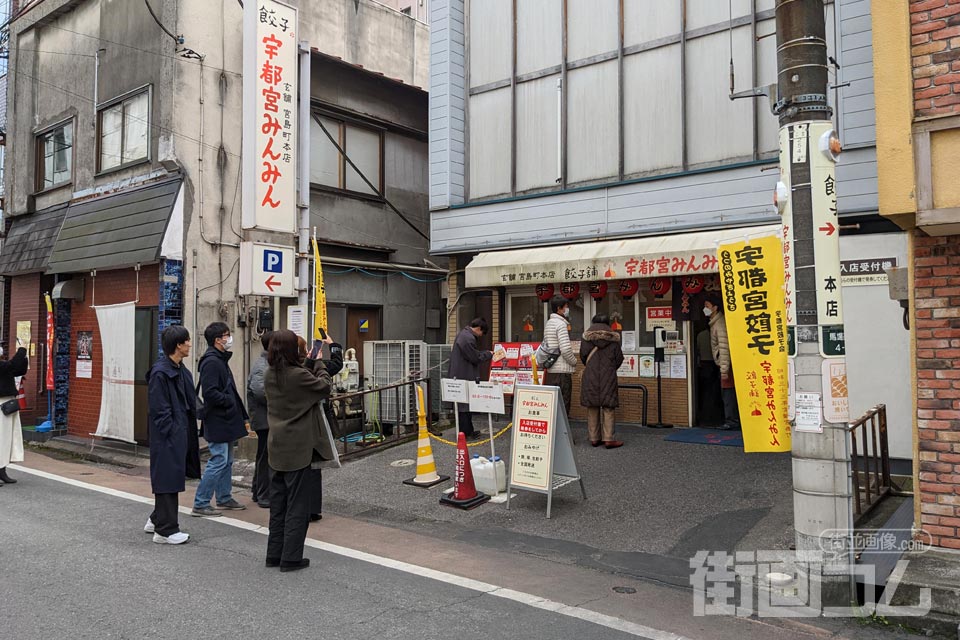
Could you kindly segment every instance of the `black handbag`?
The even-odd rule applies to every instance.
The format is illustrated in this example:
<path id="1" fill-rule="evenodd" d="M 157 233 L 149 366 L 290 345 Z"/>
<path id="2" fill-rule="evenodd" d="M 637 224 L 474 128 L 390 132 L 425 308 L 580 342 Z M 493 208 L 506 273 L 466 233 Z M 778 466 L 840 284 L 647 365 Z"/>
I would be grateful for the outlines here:
<path id="1" fill-rule="evenodd" d="M 14 398 L 0 404 L 0 411 L 5 415 L 11 415 L 18 412 L 20 409 L 19 399 Z"/>

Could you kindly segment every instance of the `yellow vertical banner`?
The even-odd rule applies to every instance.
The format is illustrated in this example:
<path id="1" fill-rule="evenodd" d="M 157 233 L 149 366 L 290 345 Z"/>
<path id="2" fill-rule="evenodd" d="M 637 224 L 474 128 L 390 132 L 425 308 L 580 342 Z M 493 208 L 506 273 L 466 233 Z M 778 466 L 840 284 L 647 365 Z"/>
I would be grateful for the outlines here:
<path id="1" fill-rule="evenodd" d="M 319 247 L 315 237 L 313 240 L 315 277 L 314 286 L 315 289 L 314 294 L 314 339 L 318 340 L 323 339 L 325 333 L 328 328 L 327 307 L 325 289 Z"/>
<path id="2" fill-rule="evenodd" d="M 772 236 L 719 245 L 718 256 L 723 293 L 723 309 L 729 343 L 731 362 L 743 433 L 745 452 L 782 452 L 791 450 L 791 430 L 788 418 L 788 371 L 787 316 L 784 288 L 783 251 L 780 237 Z"/>

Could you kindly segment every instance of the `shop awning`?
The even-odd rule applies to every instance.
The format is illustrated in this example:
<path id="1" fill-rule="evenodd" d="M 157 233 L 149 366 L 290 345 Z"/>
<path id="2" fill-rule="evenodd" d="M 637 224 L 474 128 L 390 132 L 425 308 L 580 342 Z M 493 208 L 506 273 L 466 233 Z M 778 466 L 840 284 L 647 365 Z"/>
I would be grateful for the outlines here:
<path id="1" fill-rule="evenodd" d="M 32 214 L 12 217 L 11 227 L 4 240 L 0 254 L 0 275 L 11 276 L 28 273 L 41 273 L 45 271 L 68 208 L 66 204 L 51 207 Z"/>
<path id="2" fill-rule="evenodd" d="M 182 226 L 182 211 L 177 206 L 182 179 L 178 178 L 75 203 L 70 206 L 49 260 L 48 273 L 66 273 L 85 272 L 97 269 L 113 269 L 158 262 L 162 256 L 161 251 L 168 228 L 173 231 Z M 182 247 L 182 238 L 173 238 L 177 247 Z"/>
<path id="3" fill-rule="evenodd" d="M 780 224 L 745 228 L 723 229 L 700 232 L 605 241 L 480 253 L 465 269 L 466 288 L 533 285 L 542 283 L 583 282 L 718 272 L 716 250 L 720 243 L 752 237 L 762 237 L 780 234 Z"/>

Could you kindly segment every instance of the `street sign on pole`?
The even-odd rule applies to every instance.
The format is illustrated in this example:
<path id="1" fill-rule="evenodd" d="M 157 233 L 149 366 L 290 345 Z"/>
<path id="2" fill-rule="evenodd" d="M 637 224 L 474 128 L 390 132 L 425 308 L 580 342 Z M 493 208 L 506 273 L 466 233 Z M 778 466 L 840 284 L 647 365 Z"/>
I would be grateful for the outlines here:
<path id="1" fill-rule="evenodd" d="M 241 242 L 240 255 L 240 295 L 256 295 L 278 297 L 291 297 L 295 295 L 294 282 L 296 267 L 293 247 L 289 247 L 253 242 Z"/>

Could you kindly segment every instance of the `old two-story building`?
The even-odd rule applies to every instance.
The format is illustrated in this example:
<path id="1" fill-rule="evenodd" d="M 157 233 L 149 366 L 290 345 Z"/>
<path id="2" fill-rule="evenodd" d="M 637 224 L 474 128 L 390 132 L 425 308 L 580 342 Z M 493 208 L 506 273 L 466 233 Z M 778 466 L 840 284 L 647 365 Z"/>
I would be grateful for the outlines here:
<path id="1" fill-rule="evenodd" d="M 52 360 L 56 429 L 83 437 L 93 433 L 142 442 L 146 437 L 144 375 L 159 352 L 158 335 L 166 325 L 181 323 L 192 332 L 195 357 L 204 351 L 203 328 L 212 321 L 225 321 L 236 335 L 232 367 L 239 382 L 260 352 L 258 337 L 266 328 L 287 327 L 286 309 L 298 299 L 239 295 L 240 241 L 267 241 L 295 247 L 294 235 L 243 229 L 241 169 L 244 82 L 242 8 L 238 2 L 41 0 L 22 7 L 10 24 L 5 237 L 0 258 L 0 273 L 6 277 L 7 348 L 19 334 L 30 344 L 32 367 L 26 378 L 26 426 L 44 419 L 48 404 L 45 294 L 52 297 L 55 320 Z M 310 158 L 309 221 L 323 255 L 331 334 L 349 347 L 380 338 L 439 340 L 439 284 L 445 272 L 427 266 L 427 135 L 428 31 L 426 25 L 399 11 L 368 0 L 289 2 L 300 11 L 293 46 L 310 52 L 309 102 L 311 144 L 299 154 Z M 297 95 L 285 106 L 296 117 Z"/>
<path id="2" fill-rule="evenodd" d="M 597 312 L 607 313 L 621 329 L 628 363 L 621 372 L 621 383 L 646 383 L 651 390 L 650 415 L 661 405 L 664 422 L 681 426 L 710 424 L 717 419 L 716 401 L 698 385 L 699 342 L 707 323 L 701 311 L 703 292 L 717 287 L 716 251 L 719 241 L 775 228 L 780 221 L 772 199 L 778 178 L 778 121 L 771 111 L 770 89 L 777 79 L 774 0 L 736 0 L 731 3 L 702 0 L 561 2 L 528 0 L 434 0 L 431 9 L 431 252 L 449 259 L 451 331 L 478 314 L 493 318 L 493 342 L 539 342 L 547 314 L 546 298 L 560 292 L 572 301 L 571 334 L 576 340 Z M 910 394 L 901 382 L 910 347 L 899 306 L 889 299 L 883 267 L 906 264 L 908 238 L 895 226 L 878 216 L 870 2 L 824 1 L 831 59 L 831 100 L 844 149 L 837 169 L 844 282 L 847 360 L 851 416 L 886 401 L 891 418 L 892 455 L 910 459 Z M 662 368 L 662 396 L 655 393 L 653 357 L 656 326 L 676 331 Z M 627 393 L 620 420 L 639 422 L 639 396 Z"/>

